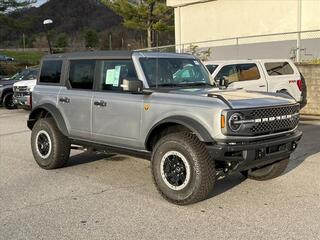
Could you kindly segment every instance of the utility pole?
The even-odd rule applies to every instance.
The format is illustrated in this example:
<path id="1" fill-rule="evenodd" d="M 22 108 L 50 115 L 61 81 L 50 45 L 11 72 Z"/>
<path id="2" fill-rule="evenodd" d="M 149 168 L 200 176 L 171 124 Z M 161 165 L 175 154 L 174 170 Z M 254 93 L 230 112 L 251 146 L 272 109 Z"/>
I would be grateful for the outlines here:
<path id="1" fill-rule="evenodd" d="M 298 1 L 297 18 L 297 31 L 298 31 L 297 35 L 297 39 L 296 54 L 296 62 L 300 63 L 301 61 L 301 16 L 302 10 L 301 12 L 302 4 L 302 0 L 296 0 Z"/>
<path id="2" fill-rule="evenodd" d="M 23 42 L 23 50 L 25 53 L 25 36 L 24 32 L 22 36 L 23 40 L 22 38 Z"/>
<path id="3" fill-rule="evenodd" d="M 51 42 L 50 41 L 49 34 L 48 30 L 49 31 L 47 26 L 53 23 L 54 22 L 50 19 L 47 19 L 43 21 L 43 25 L 45 30 L 48 43 L 50 54 L 52 54 L 53 53 L 52 48 Z"/>

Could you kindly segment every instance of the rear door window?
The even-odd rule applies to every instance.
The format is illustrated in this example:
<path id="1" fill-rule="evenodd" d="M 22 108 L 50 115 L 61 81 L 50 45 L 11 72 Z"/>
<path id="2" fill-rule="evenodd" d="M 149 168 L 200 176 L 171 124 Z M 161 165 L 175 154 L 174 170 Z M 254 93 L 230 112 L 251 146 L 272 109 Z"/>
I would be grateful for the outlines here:
<path id="1" fill-rule="evenodd" d="M 290 75 L 294 74 L 294 70 L 293 69 L 288 62 L 269 62 L 264 64 L 267 72 L 269 76 L 286 75 Z"/>
<path id="2" fill-rule="evenodd" d="M 69 75 L 69 82 L 72 89 L 83 89 L 92 90 L 93 88 L 96 61 L 94 60 L 71 60 L 70 62 Z"/>
<path id="3" fill-rule="evenodd" d="M 257 65 L 253 63 L 250 63 L 246 64 L 241 64 L 237 65 L 238 70 L 239 74 L 239 80 L 241 81 L 256 80 L 260 79 L 260 74 Z"/>
<path id="4" fill-rule="evenodd" d="M 46 60 L 48 61 L 43 61 L 41 69 L 40 80 L 39 82 L 42 83 L 60 83 L 61 72 L 62 64 L 62 60 Z"/>

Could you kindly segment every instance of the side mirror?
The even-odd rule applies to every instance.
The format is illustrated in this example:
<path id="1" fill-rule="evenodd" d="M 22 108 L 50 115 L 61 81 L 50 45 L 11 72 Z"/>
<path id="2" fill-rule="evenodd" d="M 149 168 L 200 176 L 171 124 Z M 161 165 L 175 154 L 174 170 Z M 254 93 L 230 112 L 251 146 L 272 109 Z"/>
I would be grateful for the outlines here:
<path id="1" fill-rule="evenodd" d="M 229 84 L 229 82 L 223 75 L 223 77 L 219 79 L 219 86 L 227 88 Z"/>
<path id="2" fill-rule="evenodd" d="M 123 79 L 123 82 L 121 86 L 123 88 L 123 92 L 124 91 L 135 93 L 141 93 L 143 90 L 143 82 L 141 80 L 137 79 L 130 79 L 132 80 L 127 79 Z"/>

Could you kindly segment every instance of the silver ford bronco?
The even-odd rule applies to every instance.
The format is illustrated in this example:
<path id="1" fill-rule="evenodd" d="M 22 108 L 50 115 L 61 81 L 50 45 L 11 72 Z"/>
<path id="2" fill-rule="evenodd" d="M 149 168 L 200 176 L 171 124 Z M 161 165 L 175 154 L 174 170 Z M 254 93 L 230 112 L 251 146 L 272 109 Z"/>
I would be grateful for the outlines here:
<path id="1" fill-rule="evenodd" d="M 287 95 L 253 92 L 249 92 L 239 89 L 230 91 L 217 88 L 209 73 L 199 60 L 192 55 L 186 54 L 143 52 L 124 52 L 110 51 L 60 54 L 45 56 L 41 64 L 41 72 L 32 96 L 32 111 L 29 116 L 28 127 L 32 130 L 31 141 L 33 155 L 39 166 L 45 169 L 52 169 L 64 166 L 69 158 L 71 146 L 77 145 L 87 149 L 137 156 L 151 160 L 152 175 L 157 188 L 164 198 L 176 204 L 184 205 L 194 203 L 207 198 L 217 179 L 236 172 L 240 172 L 249 178 L 257 180 L 267 180 L 281 175 L 287 167 L 291 153 L 295 150 L 302 134 L 297 128 L 299 120 L 299 105 Z"/>

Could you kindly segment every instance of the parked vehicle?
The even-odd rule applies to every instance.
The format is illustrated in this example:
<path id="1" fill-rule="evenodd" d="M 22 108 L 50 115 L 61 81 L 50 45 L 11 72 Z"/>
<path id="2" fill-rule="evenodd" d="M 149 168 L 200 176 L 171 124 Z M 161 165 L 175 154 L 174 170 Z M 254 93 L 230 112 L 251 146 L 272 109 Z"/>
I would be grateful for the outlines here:
<path id="1" fill-rule="evenodd" d="M 89 149 L 126 154 L 151 159 L 151 168 L 155 185 L 164 198 L 174 203 L 183 205 L 197 202 L 206 198 L 219 177 L 239 172 L 250 178 L 257 180 L 267 180 L 281 175 L 287 167 L 291 153 L 295 150 L 302 134 L 297 128 L 299 120 L 299 105 L 290 96 L 239 90 L 221 90 L 216 87 L 208 71 L 198 59 L 188 54 L 141 52 L 90 52 L 86 53 L 72 53 L 46 56 L 42 61 L 41 73 L 32 95 L 32 108 L 27 125 L 32 130 L 31 139 L 32 150 L 36 163 L 44 169 L 52 169 L 64 166 L 68 161 L 72 143 Z"/>
<path id="2" fill-rule="evenodd" d="M 17 106 L 14 101 L 13 96 L 14 95 L 13 90 L 13 85 L 18 82 L 20 81 L 29 79 L 30 75 L 29 74 L 31 70 L 32 72 L 32 68 L 27 68 L 29 69 L 24 69 L 24 70 L 16 74 L 7 80 L 1 80 L 0 83 L 0 104 L 5 106 L 8 109 L 15 109 L 18 107 Z"/>
<path id="3" fill-rule="evenodd" d="M 248 90 L 259 91 L 274 92 L 286 94 L 294 98 L 298 102 L 300 103 L 301 108 L 305 106 L 307 102 L 307 91 L 305 81 L 302 75 L 292 61 L 287 59 L 272 59 L 254 60 L 249 59 L 245 60 L 212 61 L 204 63 L 218 84 L 223 87 L 232 88 L 242 88 Z"/>
<path id="4" fill-rule="evenodd" d="M 37 68 L 30 68 L 27 74 L 23 77 L 21 81 L 14 83 L 13 88 L 14 95 L 13 96 L 13 100 L 16 105 L 24 109 L 29 110 L 31 109 L 31 104 L 32 92 L 35 86 L 37 81 L 37 77 L 39 73 L 39 69 Z"/>
<path id="5" fill-rule="evenodd" d="M 4 55 L 0 55 L 0 61 L 5 61 L 6 62 L 10 61 L 14 61 L 14 58 Z"/>

